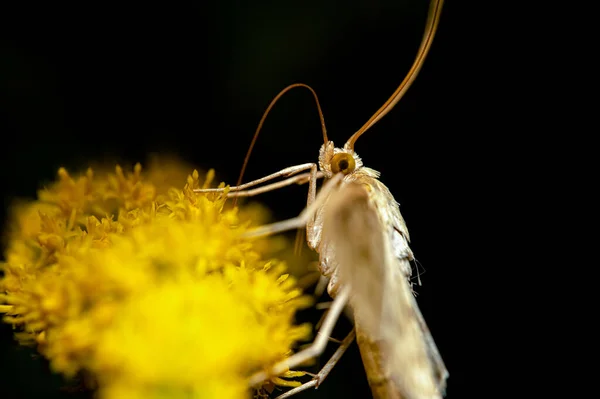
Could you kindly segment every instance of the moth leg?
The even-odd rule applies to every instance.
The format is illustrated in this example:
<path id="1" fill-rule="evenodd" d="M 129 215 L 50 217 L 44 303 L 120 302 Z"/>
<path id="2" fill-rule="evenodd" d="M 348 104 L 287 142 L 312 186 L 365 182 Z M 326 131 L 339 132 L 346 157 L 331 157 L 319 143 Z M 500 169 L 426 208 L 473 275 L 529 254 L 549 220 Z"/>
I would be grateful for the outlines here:
<path id="1" fill-rule="evenodd" d="M 316 180 L 324 176 L 323 172 L 318 171 L 316 163 L 311 169 L 309 173 L 309 191 L 307 197 L 307 208 L 311 206 L 314 201 L 316 197 Z M 309 232 L 313 230 L 314 223 L 316 216 L 316 211 L 314 216 L 310 218 L 306 226 L 306 232 L 307 242 L 312 249 L 314 249 L 309 238 L 310 234 Z M 301 254 L 302 246 L 300 242 L 303 228 L 299 228 L 297 232 L 294 253 L 298 256 Z"/>
<path id="2" fill-rule="evenodd" d="M 317 297 L 321 297 L 325 291 L 329 283 L 329 279 L 325 276 L 321 275 L 317 284 L 315 288 L 314 293 L 313 295 Z"/>
<path id="3" fill-rule="evenodd" d="M 232 186 L 229 188 L 230 192 L 237 191 L 245 190 L 246 189 L 276 178 L 286 176 L 284 177 L 289 177 L 306 170 L 316 168 L 316 164 L 312 163 L 307 163 L 305 164 L 297 165 L 286 168 L 274 173 L 269 175 L 238 186 Z M 194 189 L 193 191 L 198 193 L 219 192 L 223 192 L 225 188 L 212 188 L 210 189 Z"/>
<path id="4" fill-rule="evenodd" d="M 314 388 L 318 388 L 328 375 L 354 340 L 356 336 L 355 330 L 353 329 L 341 342 L 338 348 L 328 361 L 314 377 L 312 380 L 292 389 L 277 397 L 274 399 L 283 399 L 288 398 L 307 389 Z"/>
<path id="5" fill-rule="evenodd" d="M 307 209 L 315 202 L 316 196 L 316 188 L 317 173 L 323 173 L 321 172 L 317 172 L 317 165 L 315 164 L 311 169 L 310 174 L 309 187 L 309 191 L 307 197 Z M 307 225 L 307 235 L 308 231 L 312 230 L 315 216 L 316 216 L 316 211 L 313 216 L 309 218 Z"/>
<path id="6" fill-rule="evenodd" d="M 264 371 L 256 373 L 250 377 L 249 384 L 255 386 L 268 379 L 270 375 L 279 375 L 321 354 L 325 348 L 334 326 L 348 301 L 350 291 L 348 287 L 344 287 L 337 295 L 314 341 L 309 347 L 298 352 L 286 359 L 274 365 L 268 373 Z"/>
<path id="7" fill-rule="evenodd" d="M 284 180 L 264 186 L 253 189 L 247 190 L 228 192 L 227 196 L 228 198 L 237 197 L 249 197 L 261 194 L 267 192 L 279 189 L 280 188 L 294 184 L 298 184 L 299 185 L 307 183 L 311 180 L 312 174 L 310 173 L 305 173 L 293 176 Z M 324 177 L 322 172 L 316 172 L 316 179 Z M 224 190 L 222 189 L 210 189 L 213 190 Z M 196 193 L 200 191 L 195 190 Z M 210 190 L 208 189 L 201 189 L 204 190 Z"/>
<path id="8" fill-rule="evenodd" d="M 248 231 L 242 235 L 244 238 L 259 237 L 266 236 L 289 230 L 297 229 L 306 225 L 313 218 L 317 211 L 326 201 L 330 192 L 338 187 L 338 183 L 343 179 L 343 174 L 336 174 L 330 181 L 325 184 L 319 193 L 309 206 L 302 211 L 297 217 L 255 228 Z M 312 234 L 312 229 L 307 229 L 308 235 Z"/>

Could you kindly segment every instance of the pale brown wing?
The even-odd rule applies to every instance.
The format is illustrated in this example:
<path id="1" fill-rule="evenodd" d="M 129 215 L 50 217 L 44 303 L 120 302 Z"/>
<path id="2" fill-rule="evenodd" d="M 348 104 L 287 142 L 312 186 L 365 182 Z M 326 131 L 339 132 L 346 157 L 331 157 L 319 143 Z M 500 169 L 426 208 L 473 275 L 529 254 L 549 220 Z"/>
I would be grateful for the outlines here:
<path id="1" fill-rule="evenodd" d="M 382 224 L 387 226 L 388 238 L 394 254 L 398 261 L 399 268 L 404 275 L 412 290 L 411 276 L 412 272 L 409 261 L 415 259 L 409 245 L 409 234 L 403 217 L 400 212 L 399 205 L 396 201 L 387 187 L 377 179 L 380 173 L 368 168 L 363 168 L 368 170 L 357 177 L 356 181 L 364 183 L 369 189 L 369 195 L 372 205 L 376 208 Z M 440 392 L 445 393 L 446 381 L 449 375 L 444 363 L 414 297 L 412 296 L 413 308 L 420 326 L 421 331 L 433 369 L 434 377 Z"/>
<path id="2" fill-rule="evenodd" d="M 403 399 L 395 383 L 392 381 L 385 365 L 385 360 L 382 354 L 380 341 L 372 338 L 371 336 L 364 332 L 360 321 L 355 321 L 355 325 L 356 337 L 369 385 L 374 399 Z"/>
<path id="3" fill-rule="evenodd" d="M 381 224 L 369 201 L 369 196 L 363 185 L 354 183 L 347 183 L 331 195 L 324 208 L 323 215 L 322 242 L 329 263 L 334 263 L 337 277 L 341 286 L 351 286 L 351 297 L 350 302 L 355 311 L 355 316 L 361 316 L 361 323 L 369 334 L 378 336 L 383 312 L 383 288 L 382 284 L 386 277 L 384 245 L 385 238 Z"/>
<path id="4" fill-rule="evenodd" d="M 323 222 L 323 241 L 334 247 L 340 285 L 351 287 L 350 303 L 354 311 L 355 319 L 362 332 L 379 348 L 382 368 L 381 375 L 392 380 L 402 398 L 409 399 L 441 398 L 429 353 L 428 346 L 421 325 L 418 310 L 404 271 L 409 266 L 408 259 L 398 259 L 395 255 L 386 225 L 382 221 L 382 215 L 371 199 L 373 186 L 349 182 L 332 195 L 326 206 Z"/>
<path id="5" fill-rule="evenodd" d="M 410 261 L 414 259 L 412 251 L 409 246 L 410 236 L 405 222 L 400 212 L 398 204 L 389 190 L 385 185 L 378 180 L 379 172 L 369 168 L 363 167 L 353 175 L 354 182 L 362 183 L 368 192 L 371 205 L 375 210 L 384 229 L 387 234 L 388 239 L 391 240 L 391 247 L 394 254 L 398 259 L 406 259 Z M 411 282 L 412 271 L 410 263 L 401 262 L 400 266 L 408 281 Z"/>

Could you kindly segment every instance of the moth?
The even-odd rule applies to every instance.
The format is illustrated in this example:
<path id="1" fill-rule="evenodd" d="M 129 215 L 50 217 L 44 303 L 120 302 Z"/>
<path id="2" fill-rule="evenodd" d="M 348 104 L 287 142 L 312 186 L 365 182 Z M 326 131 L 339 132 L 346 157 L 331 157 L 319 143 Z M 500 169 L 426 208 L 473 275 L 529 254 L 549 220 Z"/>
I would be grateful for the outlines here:
<path id="1" fill-rule="evenodd" d="M 308 246 L 319 254 L 319 268 L 322 275 L 329 279 L 327 290 L 334 300 L 313 344 L 274 366 L 269 372 L 258 372 L 250 378 L 250 385 L 258 385 L 272 375 L 278 375 L 322 353 L 340 313 L 348 305 L 354 317 L 355 327 L 332 358 L 312 381 L 284 394 L 280 398 L 286 397 L 312 386 L 318 386 L 353 339 L 355 334 L 374 398 L 434 399 L 444 396 L 448 372 L 414 298 L 411 279 L 413 254 L 409 246 L 409 233 L 396 201 L 387 187 L 378 180 L 380 173 L 365 166 L 354 149 L 355 141 L 394 107 L 415 79 L 429 50 L 439 22 L 443 0 L 431 0 L 426 28 L 418 54 L 409 72 L 390 98 L 342 147 L 336 147 L 327 137 L 324 120 L 316 93 L 308 85 L 296 84 L 287 87 L 271 102 L 260 123 L 245 161 L 244 166 L 266 116 L 277 100 L 290 89 L 300 87 L 308 88 L 313 95 L 320 115 L 324 141 L 319 153 L 318 164 L 308 163 L 289 167 L 260 179 L 230 187 L 229 196 L 252 196 L 296 183 L 309 185 L 307 207 L 295 218 L 255 228 L 247 233 L 247 237 L 258 237 L 306 227 Z M 317 181 L 320 177 L 327 179 L 317 196 Z M 253 187 L 280 177 L 287 179 L 259 187 Z M 196 192 L 217 192 L 223 189 L 203 189 Z"/>

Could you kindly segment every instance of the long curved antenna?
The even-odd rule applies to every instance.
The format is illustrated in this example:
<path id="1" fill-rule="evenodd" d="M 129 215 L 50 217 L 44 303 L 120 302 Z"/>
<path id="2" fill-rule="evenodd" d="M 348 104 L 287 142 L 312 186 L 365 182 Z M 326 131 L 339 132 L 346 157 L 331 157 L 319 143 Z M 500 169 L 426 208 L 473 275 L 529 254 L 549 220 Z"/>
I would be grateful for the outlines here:
<path id="1" fill-rule="evenodd" d="M 326 144 L 328 141 L 324 118 L 317 94 L 310 86 L 302 83 L 297 83 L 288 86 L 281 91 L 271 102 L 264 113 L 259 123 L 254 135 L 247 153 L 236 185 L 240 185 L 248 163 L 251 153 L 267 116 L 275 104 L 285 93 L 294 88 L 303 87 L 311 91 L 315 100 L 320 118 L 324 141 Z"/>
<path id="2" fill-rule="evenodd" d="M 391 110 L 403 96 L 412 84 L 418 74 L 429 51 L 438 26 L 443 3 L 443 0 L 431 0 L 425 31 L 421 43 L 420 47 L 414 62 L 409 71 L 404 79 L 392 95 L 382 106 L 358 131 L 354 133 L 346 143 L 346 147 L 354 150 L 354 145 L 357 139 Z"/>

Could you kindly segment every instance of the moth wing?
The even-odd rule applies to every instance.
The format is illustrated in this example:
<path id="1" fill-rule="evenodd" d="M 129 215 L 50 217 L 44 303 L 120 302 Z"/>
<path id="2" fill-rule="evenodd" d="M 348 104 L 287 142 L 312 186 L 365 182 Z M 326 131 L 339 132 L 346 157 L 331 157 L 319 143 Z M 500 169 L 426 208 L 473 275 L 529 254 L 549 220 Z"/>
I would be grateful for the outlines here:
<path id="1" fill-rule="evenodd" d="M 381 318 L 383 313 L 383 288 L 382 284 L 386 276 L 385 266 L 384 241 L 381 225 L 369 202 L 368 194 L 361 184 L 349 183 L 343 185 L 331 195 L 325 206 L 323 214 L 322 242 L 329 251 L 335 251 L 329 256 L 335 260 L 336 277 L 341 286 L 350 286 L 351 295 L 350 304 L 356 315 L 360 315 L 362 325 L 364 330 L 372 336 L 380 335 Z"/>
<path id="2" fill-rule="evenodd" d="M 407 399 L 442 398 L 435 379 L 428 341 L 421 324 L 422 319 L 403 269 L 410 266 L 407 259 L 397 259 L 380 213 L 371 200 L 370 187 L 363 184 L 348 183 L 332 194 L 326 206 L 323 221 L 323 240 L 334 248 L 340 285 L 351 287 L 350 305 L 353 309 L 356 322 L 370 339 L 378 343 L 381 353 L 384 375 L 392 380 L 402 395 Z M 399 265 L 404 261 L 408 265 Z"/>
<path id="3" fill-rule="evenodd" d="M 433 338 L 417 304 L 413 296 L 412 300 L 414 303 L 414 308 L 426 345 L 429 358 L 432 365 L 433 365 L 434 377 L 437 384 L 438 388 L 442 395 L 445 395 L 446 385 L 446 381 L 449 376 L 449 373 L 445 365 Z"/>

